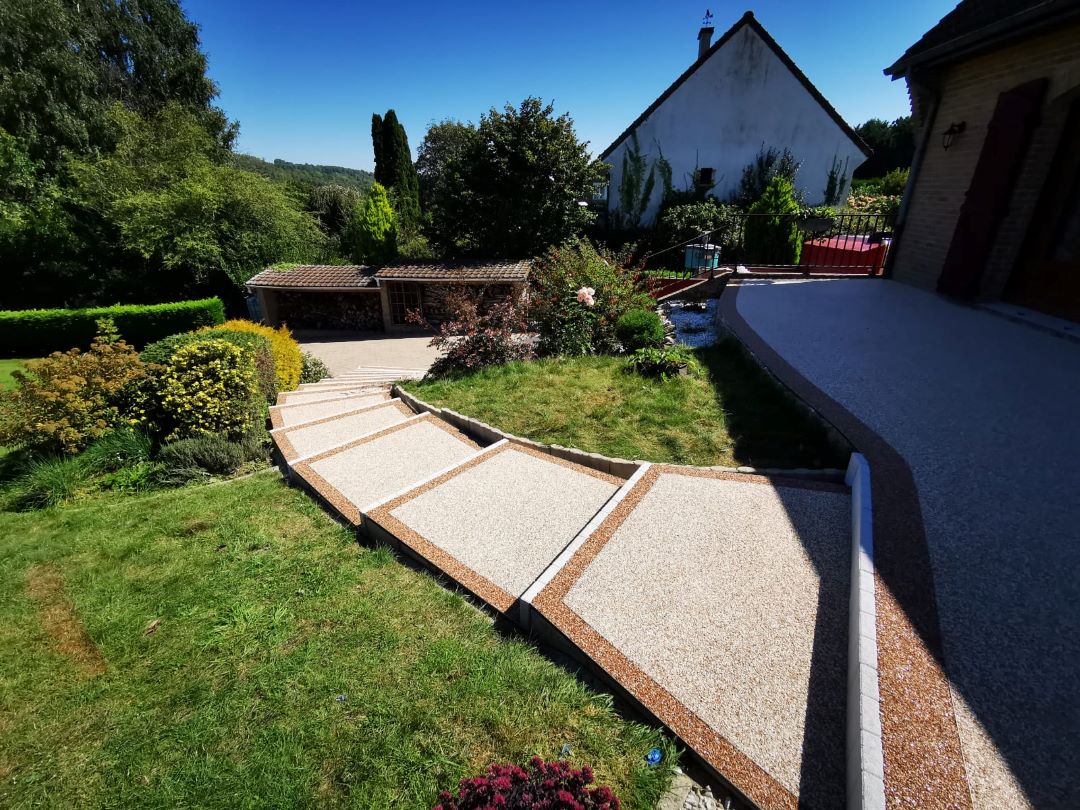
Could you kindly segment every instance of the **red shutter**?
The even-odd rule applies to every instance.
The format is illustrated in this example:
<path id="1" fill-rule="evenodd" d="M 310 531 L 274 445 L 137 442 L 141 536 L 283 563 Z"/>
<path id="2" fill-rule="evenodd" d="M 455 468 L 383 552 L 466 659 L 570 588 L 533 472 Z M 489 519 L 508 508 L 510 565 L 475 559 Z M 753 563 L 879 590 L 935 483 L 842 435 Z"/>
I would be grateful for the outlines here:
<path id="1" fill-rule="evenodd" d="M 986 265 L 997 229 L 1008 208 L 1012 190 L 1024 159 L 1028 142 L 1037 123 L 1048 80 L 1044 78 L 1028 82 L 1001 94 L 990 122 L 980 155 L 960 212 L 937 287 L 940 292 L 962 299 L 973 299 L 978 293 L 980 279 Z"/>

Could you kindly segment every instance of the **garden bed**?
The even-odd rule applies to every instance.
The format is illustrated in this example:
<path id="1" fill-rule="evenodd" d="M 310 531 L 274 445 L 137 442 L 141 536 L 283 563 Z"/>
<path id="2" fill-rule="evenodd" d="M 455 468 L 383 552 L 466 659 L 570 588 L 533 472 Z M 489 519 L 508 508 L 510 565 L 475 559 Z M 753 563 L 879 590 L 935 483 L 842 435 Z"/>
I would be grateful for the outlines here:
<path id="1" fill-rule="evenodd" d="M 516 362 L 449 379 L 406 384 L 405 388 L 433 406 L 450 408 L 510 433 L 548 444 L 556 444 L 614 457 L 705 466 L 732 466 L 833 468 L 846 466 L 848 451 L 830 439 L 825 426 L 800 410 L 734 340 L 723 340 L 714 346 L 693 349 L 697 361 L 688 375 L 656 380 L 628 372 L 625 358 L 599 356 Z"/>
<path id="2" fill-rule="evenodd" d="M 500 637 L 481 613 L 432 579 L 398 563 L 386 550 L 366 550 L 303 495 L 267 474 L 225 484 L 132 496 L 102 495 L 76 505 L 23 514 L 0 514 L 0 677 L 5 740 L 0 762 L 0 806 L 205 806 L 222 802 L 290 806 L 431 808 L 439 793 L 496 761 L 526 763 L 533 754 L 593 764 L 599 784 L 609 784 L 630 808 L 652 808 L 667 785 L 669 769 L 647 767 L 646 755 L 655 745 L 674 755 L 657 730 L 618 718 L 609 702 L 523 643 Z"/>

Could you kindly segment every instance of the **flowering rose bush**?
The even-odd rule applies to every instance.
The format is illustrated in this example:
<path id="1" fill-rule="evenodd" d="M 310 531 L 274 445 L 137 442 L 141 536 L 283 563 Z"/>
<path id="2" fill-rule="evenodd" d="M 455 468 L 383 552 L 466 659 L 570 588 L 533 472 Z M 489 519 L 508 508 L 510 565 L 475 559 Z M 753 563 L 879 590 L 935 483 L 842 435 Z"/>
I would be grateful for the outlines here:
<path id="1" fill-rule="evenodd" d="M 446 305 L 451 315 L 450 320 L 443 322 L 430 345 L 442 352 L 429 369 L 429 375 L 435 377 L 475 371 L 482 368 L 527 358 L 531 353 L 531 347 L 521 336 L 527 329 L 524 315 L 512 299 L 508 298 L 487 308 L 483 309 L 483 290 L 473 293 L 464 288 L 450 290 L 446 299 Z M 411 312 L 407 316 L 410 323 L 423 326 L 428 325 L 419 313 Z"/>
<path id="2" fill-rule="evenodd" d="M 546 762 L 537 756 L 530 761 L 528 769 L 513 765 L 491 764 L 486 774 L 460 781 L 456 795 L 444 790 L 433 810 L 486 810 L 490 808 L 503 808 L 507 810 L 620 810 L 620 801 L 607 786 L 589 787 L 595 780 L 592 770 L 587 764 L 580 769 L 574 769 L 565 761 Z"/>
<path id="3" fill-rule="evenodd" d="M 552 248 L 535 261 L 530 276 L 530 301 L 529 320 L 539 337 L 538 349 L 540 354 L 568 356 L 614 352 L 620 345 L 615 332 L 615 324 L 627 310 L 637 307 L 651 308 L 654 304 L 640 285 L 636 273 L 624 267 L 620 258 L 593 246 L 586 238 L 575 238 L 560 246 Z"/>

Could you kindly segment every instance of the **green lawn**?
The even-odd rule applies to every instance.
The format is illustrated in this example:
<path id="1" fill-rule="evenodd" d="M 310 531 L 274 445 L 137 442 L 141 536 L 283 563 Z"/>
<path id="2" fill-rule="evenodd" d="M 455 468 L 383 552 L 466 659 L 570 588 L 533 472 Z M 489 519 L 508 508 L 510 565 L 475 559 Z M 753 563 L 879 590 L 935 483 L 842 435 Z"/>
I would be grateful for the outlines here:
<path id="1" fill-rule="evenodd" d="M 7 390 L 15 387 L 15 381 L 12 376 L 12 372 L 20 368 L 26 359 L 0 359 L 0 390 Z"/>
<path id="2" fill-rule="evenodd" d="M 89 806 L 431 807 L 439 791 L 495 760 L 523 762 L 533 754 L 554 758 L 567 743 L 575 762 L 590 762 L 632 807 L 650 807 L 668 781 L 668 769 L 645 767 L 645 752 L 663 742 L 659 731 L 618 718 L 610 703 L 522 642 L 501 637 L 482 613 L 428 576 L 401 565 L 388 551 L 365 549 L 302 494 L 284 485 L 274 473 L 231 482 L 141 495 L 103 495 L 79 504 L 34 513 L 0 514 L 0 807 Z"/>
<path id="3" fill-rule="evenodd" d="M 626 359 L 609 357 L 562 358 L 510 364 L 451 380 L 409 383 L 407 389 L 433 405 L 447 407 L 516 435 L 616 457 L 707 466 L 812 467 L 846 467 L 848 452 L 829 443 L 823 426 L 796 408 L 735 340 L 723 340 L 715 346 L 696 350 L 699 366 L 693 374 L 660 382 L 625 372 Z"/>

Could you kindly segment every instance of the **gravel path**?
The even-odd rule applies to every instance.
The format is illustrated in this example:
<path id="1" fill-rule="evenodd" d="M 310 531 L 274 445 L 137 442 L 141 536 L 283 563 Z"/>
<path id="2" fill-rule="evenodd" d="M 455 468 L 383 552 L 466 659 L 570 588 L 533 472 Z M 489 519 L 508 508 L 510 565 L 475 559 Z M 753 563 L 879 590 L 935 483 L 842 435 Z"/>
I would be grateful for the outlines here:
<path id="1" fill-rule="evenodd" d="M 520 596 L 614 493 L 618 486 L 610 480 L 514 449 L 507 449 L 393 509 L 392 515 L 416 533 L 515 597 Z"/>
<path id="2" fill-rule="evenodd" d="M 951 684 L 966 774 L 975 807 L 1073 807 L 1080 787 L 1080 576 L 1080 345 L 895 282 L 808 281 L 740 285 L 735 301 L 739 315 L 788 364 L 868 426 L 904 457 L 915 479 L 933 574 L 946 670 Z"/>
<path id="3" fill-rule="evenodd" d="M 743 481 L 666 472 L 659 476 L 566 594 L 565 604 L 709 726 L 735 746 L 808 807 L 836 807 L 844 802 L 844 719 L 847 605 L 850 557 L 850 498 L 848 493 L 769 485 L 760 479 Z"/>

